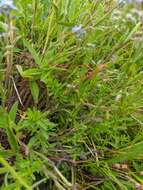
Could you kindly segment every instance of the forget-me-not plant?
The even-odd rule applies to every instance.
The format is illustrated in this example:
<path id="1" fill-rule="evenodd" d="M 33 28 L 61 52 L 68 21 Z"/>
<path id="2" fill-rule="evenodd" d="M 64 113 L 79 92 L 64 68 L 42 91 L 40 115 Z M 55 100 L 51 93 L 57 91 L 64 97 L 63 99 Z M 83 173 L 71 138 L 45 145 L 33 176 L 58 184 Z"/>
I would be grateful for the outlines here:
<path id="1" fill-rule="evenodd" d="M 12 10 L 16 10 L 17 9 L 15 5 L 14 4 L 13 0 L 0 0 L 0 12 L 6 14 L 10 14 L 8 13 Z"/>

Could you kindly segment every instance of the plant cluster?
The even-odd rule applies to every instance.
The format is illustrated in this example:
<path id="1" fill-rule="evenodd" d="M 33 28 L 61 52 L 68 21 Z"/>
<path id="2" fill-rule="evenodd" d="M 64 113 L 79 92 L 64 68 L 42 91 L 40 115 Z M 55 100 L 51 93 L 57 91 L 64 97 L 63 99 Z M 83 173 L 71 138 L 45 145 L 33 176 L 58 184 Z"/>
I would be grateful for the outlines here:
<path id="1" fill-rule="evenodd" d="M 143 27 L 143 9 L 131 3 L 123 6 L 112 0 L 21 0 L 16 1 L 10 0 L 0 0 L 0 7 L 0 190 L 104 190 L 143 190 L 143 70 L 143 37 L 142 33 Z"/>

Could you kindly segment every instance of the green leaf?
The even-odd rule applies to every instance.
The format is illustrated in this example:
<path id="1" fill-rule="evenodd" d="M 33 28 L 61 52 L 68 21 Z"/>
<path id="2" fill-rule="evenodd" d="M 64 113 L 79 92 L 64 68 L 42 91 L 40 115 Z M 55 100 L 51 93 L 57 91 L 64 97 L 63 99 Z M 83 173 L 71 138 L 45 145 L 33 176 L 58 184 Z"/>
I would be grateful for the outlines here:
<path id="1" fill-rule="evenodd" d="M 41 70 L 38 68 L 34 68 L 32 69 L 28 69 L 24 71 L 21 73 L 22 77 L 28 78 L 36 80 L 37 78 L 38 80 L 41 74 Z"/>
<path id="2" fill-rule="evenodd" d="M 141 25 L 140 21 L 139 23 L 137 23 L 133 29 L 131 31 L 126 38 L 125 41 L 126 42 L 131 39 L 131 38 L 135 32 L 137 32 L 139 28 Z"/>
<path id="3" fill-rule="evenodd" d="M 16 118 L 16 115 L 18 107 L 18 101 L 16 101 L 13 105 L 9 113 L 9 115 L 10 119 L 14 122 Z"/>
<path id="4" fill-rule="evenodd" d="M 74 23 L 70 22 L 72 23 L 68 22 L 61 22 L 63 21 L 57 23 L 64 26 L 73 27 L 74 25 Z"/>
<path id="5" fill-rule="evenodd" d="M 1 167 L 0 170 L 0 175 L 6 173 L 7 173 L 7 168 L 3 167 Z"/>
<path id="6" fill-rule="evenodd" d="M 18 143 L 15 135 L 12 128 L 13 123 L 8 117 L 8 123 L 6 128 L 7 138 L 8 136 L 8 141 L 10 145 L 10 146 L 15 153 L 17 153 L 19 150 Z"/>
<path id="7" fill-rule="evenodd" d="M 33 98 L 35 103 L 37 104 L 38 103 L 39 93 L 39 89 L 38 84 L 34 81 L 30 81 L 29 84 L 31 92 Z"/>
<path id="8" fill-rule="evenodd" d="M 51 3 L 56 12 L 58 12 L 58 7 L 55 2 L 53 2 Z"/>
<path id="9" fill-rule="evenodd" d="M 0 127 L 6 130 L 6 133 L 8 140 L 9 143 L 11 148 L 15 153 L 19 151 L 18 143 L 16 137 L 14 133 L 13 128 L 15 128 L 16 124 L 14 122 L 16 116 L 17 106 L 17 101 L 12 107 L 12 108 L 9 113 L 9 114 L 6 113 L 4 109 L 0 109 Z"/>
<path id="10" fill-rule="evenodd" d="M 121 150 L 121 152 L 116 156 L 115 156 L 109 160 L 107 161 L 110 163 L 114 163 L 126 161 L 136 159 L 140 158 L 138 157 L 142 155 L 143 155 L 143 141 L 138 143 L 137 143 Z"/>
<path id="11" fill-rule="evenodd" d="M 5 126 L 7 123 L 7 114 L 4 109 L 0 107 L 0 128 L 5 128 Z"/>
<path id="12" fill-rule="evenodd" d="M 29 42 L 30 41 L 28 41 L 24 39 L 23 42 L 25 46 L 29 51 L 34 59 L 36 64 L 39 65 L 41 64 L 41 59 L 39 55 Z"/>
<path id="13" fill-rule="evenodd" d="M 8 150 L 0 150 L 0 156 L 5 157 L 3 158 L 7 158 L 13 156 L 14 154 L 12 151 Z"/>

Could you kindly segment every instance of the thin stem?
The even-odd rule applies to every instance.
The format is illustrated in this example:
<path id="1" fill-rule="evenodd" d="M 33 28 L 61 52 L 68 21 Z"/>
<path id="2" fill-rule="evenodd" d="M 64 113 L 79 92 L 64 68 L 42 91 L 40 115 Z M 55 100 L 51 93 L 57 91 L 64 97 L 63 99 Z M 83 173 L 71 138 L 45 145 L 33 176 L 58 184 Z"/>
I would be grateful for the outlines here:
<path id="1" fill-rule="evenodd" d="M 51 34 L 53 30 L 53 22 L 55 15 L 55 11 L 53 6 L 52 5 L 51 16 L 50 14 L 48 29 L 45 43 L 42 54 L 44 56 L 45 53 L 48 45 Z M 53 3 L 57 8 L 60 1 L 58 0 L 54 0 Z"/>
<path id="2" fill-rule="evenodd" d="M 13 61 L 13 45 L 14 37 L 14 33 L 12 25 L 10 13 L 7 17 L 8 29 L 8 34 L 6 38 L 7 47 L 6 52 L 6 67 L 5 82 L 5 88 L 6 88 L 8 92 L 10 92 L 11 84 L 10 78 L 9 78 L 12 71 Z"/>
<path id="3" fill-rule="evenodd" d="M 44 178 L 37 182 L 32 185 L 32 189 L 36 188 L 37 187 L 41 184 L 47 180 L 47 177 Z"/>

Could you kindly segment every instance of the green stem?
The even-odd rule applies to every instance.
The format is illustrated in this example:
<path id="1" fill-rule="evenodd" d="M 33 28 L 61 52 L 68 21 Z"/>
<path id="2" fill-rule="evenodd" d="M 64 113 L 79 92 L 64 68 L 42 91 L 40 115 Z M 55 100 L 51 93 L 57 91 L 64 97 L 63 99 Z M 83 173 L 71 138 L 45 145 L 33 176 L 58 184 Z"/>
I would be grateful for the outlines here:
<path id="1" fill-rule="evenodd" d="M 50 36 L 53 30 L 52 26 L 53 28 L 53 22 L 55 14 L 54 6 L 53 8 L 52 6 L 51 14 L 49 19 L 49 23 L 48 28 L 46 39 L 43 50 L 42 55 L 44 56 L 45 53 L 49 42 Z M 53 5 L 54 3 L 57 7 L 59 3 L 59 0 L 54 0 L 53 3 Z"/>

